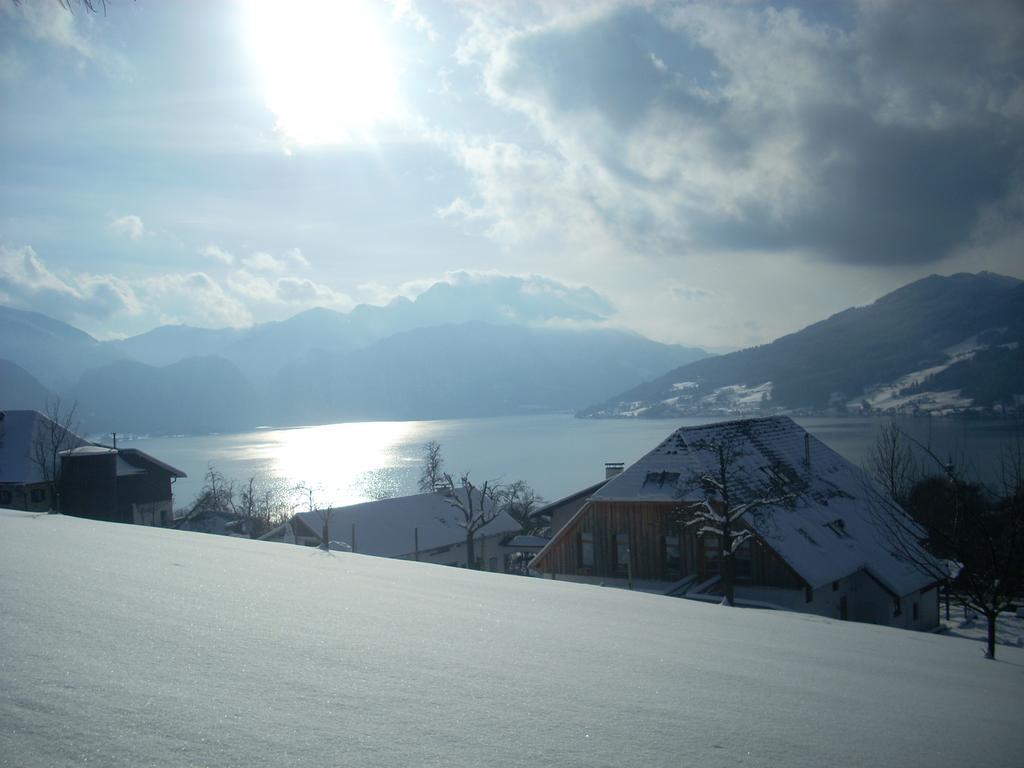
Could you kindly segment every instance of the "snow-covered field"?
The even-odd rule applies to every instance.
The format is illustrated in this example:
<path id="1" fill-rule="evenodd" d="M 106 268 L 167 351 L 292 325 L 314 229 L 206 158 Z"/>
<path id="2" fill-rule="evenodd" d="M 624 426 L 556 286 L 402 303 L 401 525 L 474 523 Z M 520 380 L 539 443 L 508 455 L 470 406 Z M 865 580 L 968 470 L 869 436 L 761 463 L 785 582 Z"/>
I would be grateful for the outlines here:
<path id="1" fill-rule="evenodd" d="M 997 662 L 986 661 L 974 641 L 775 612 L 733 609 L 623 591 L 179 532 L 0 511 L 0 764 L 7 766 L 421 766 L 681 766 L 1020 766 L 1024 761 L 1024 649 L 1001 646 Z"/>
<path id="2" fill-rule="evenodd" d="M 983 346 L 979 344 L 977 336 L 973 336 L 958 344 L 942 350 L 948 359 L 942 364 L 909 373 L 888 384 L 877 387 L 865 393 L 862 397 L 854 398 L 847 403 L 848 407 L 855 410 L 861 407 L 862 402 L 867 402 L 873 410 L 880 412 L 894 412 L 916 408 L 938 414 L 952 412 L 971 407 L 973 400 L 961 395 L 960 390 L 932 391 L 903 396 L 900 392 L 916 382 L 924 382 L 930 377 L 938 374 L 955 364 L 972 358 Z"/>

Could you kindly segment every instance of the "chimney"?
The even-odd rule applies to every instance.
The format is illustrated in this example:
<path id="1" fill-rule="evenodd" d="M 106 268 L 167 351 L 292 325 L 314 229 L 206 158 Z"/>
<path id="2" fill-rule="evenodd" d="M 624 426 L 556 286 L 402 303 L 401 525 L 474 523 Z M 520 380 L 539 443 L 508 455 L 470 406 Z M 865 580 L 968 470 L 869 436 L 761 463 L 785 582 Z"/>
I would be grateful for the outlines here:
<path id="1" fill-rule="evenodd" d="M 605 462 L 605 480 L 609 479 L 623 472 L 624 462 Z"/>
<path id="2" fill-rule="evenodd" d="M 810 434 L 805 432 L 804 439 L 804 444 L 805 454 L 804 461 L 805 465 L 809 470 L 811 466 L 811 438 Z"/>

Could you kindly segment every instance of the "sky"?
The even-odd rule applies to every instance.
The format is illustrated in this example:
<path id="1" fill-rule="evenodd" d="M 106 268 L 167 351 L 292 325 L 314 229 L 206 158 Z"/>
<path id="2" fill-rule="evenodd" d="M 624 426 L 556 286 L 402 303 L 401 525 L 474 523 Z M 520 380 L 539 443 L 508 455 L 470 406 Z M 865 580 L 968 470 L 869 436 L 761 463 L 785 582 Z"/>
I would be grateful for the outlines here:
<path id="1" fill-rule="evenodd" d="M 220 328 L 282 319 L 314 306 L 346 311 L 360 303 L 383 304 L 444 281 L 487 290 L 510 281 L 521 295 L 585 295 L 598 312 L 586 323 L 631 329 L 660 341 L 727 349 L 763 343 L 929 274 L 987 270 L 1024 278 L 1024 14 L 1016 2 L 665 2 L 279 2 L 169 2 L 110 0 L 98 13 L 48 0 L 0 1 L 0 303 L 48 313 L 103 338 L 124 337 L 170 322 Z M 570 305 L 563 318 L 544 315 L 543 322 L 579 322 Z"/>

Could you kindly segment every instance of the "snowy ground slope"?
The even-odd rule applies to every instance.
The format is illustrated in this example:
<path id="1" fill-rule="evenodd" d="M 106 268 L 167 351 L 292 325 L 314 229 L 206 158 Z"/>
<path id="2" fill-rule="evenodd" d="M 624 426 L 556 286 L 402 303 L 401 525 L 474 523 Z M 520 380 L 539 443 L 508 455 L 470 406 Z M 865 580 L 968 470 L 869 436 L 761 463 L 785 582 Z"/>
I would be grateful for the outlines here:
<path id="1" fill-rule="evenodd" d="M 955 364 L 972 358 L 983 345 L 979 344 L 977 336 L 973 336 L 958 344 L 942 350 L 948 359 L 942 364 L 909 373 L 888 384 L 877 387 L 865 393 L 862 397 L 854 398 L 847 403 L 848 407 L 855 409 L 859 408 L 863 402 L 867 402 L 873 410 L 884 412 L 910 408 L 916 405 L 924 410 L 939 412 L 967 408 L 972 405 L 972 399 L 961 396 L 960 390 L 932 391 L 902 396 L 901 391 L 909 387 L 916 382 L 924 382 L 930 377 L 938 374 Z"/>
<path id="2" fill-rule="evenodd" d="M 1024 754 L 1024 649 L 999 647 L 1000 662 L 984 661 L 977 642 L 767 611 L 738 610 L 611 589 L 464 571 L 449 568 L 188 533 L 0 511 L 0 764 L 15 766 L 103 765 L 319 766 L 482 765 L 623 766 L 1020 765 Z"/>

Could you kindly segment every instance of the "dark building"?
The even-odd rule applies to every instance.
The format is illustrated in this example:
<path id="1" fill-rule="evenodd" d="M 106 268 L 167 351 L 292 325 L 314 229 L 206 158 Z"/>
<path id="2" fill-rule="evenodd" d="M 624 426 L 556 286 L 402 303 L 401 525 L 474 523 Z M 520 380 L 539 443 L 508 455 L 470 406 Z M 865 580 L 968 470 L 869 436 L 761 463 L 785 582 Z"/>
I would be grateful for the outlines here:
<path id="1" fill-rule="evenodd" d="M 119 449 L 91 444 L 62 453 L 61 490 L 64 514 L 101 520 L 164 527 L 173 525 L 173 497 L 172 486 L 175 479 L 187 476 L 183 472 L 137 449 Z"/>

